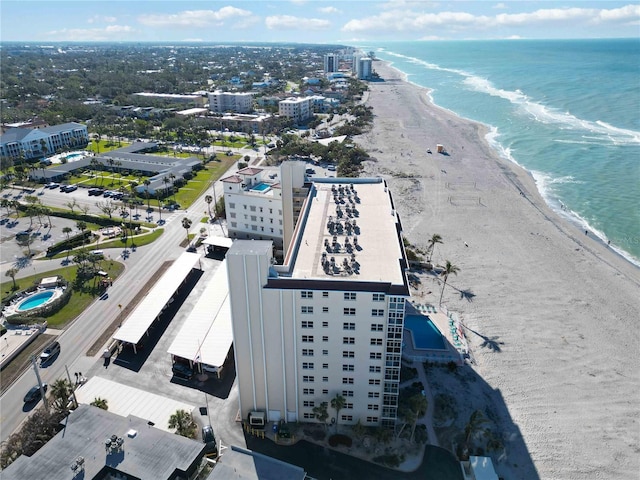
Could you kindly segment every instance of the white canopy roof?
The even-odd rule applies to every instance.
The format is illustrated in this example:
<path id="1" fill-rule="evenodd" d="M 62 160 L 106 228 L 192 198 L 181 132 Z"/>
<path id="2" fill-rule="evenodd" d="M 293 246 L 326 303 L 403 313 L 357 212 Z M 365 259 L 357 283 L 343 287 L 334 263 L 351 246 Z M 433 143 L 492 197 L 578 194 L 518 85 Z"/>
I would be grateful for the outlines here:
<path id="1" fill-rule="evenodd" d="M 215 367 L 223 365 L 233 340 L 226 261 L 223 261 L 202 294 L 169 348 L 168 353 L 194 362 L 207 364 Z"/>
<path id="2" fill-rule="evenodd" d="M 232 238 L 217 236 L 210 236 L 202 241 L 203 244 L 208 245 L 212 245 L 222 247 L 230 248 L 233 242 Z"/>
<path id="3" fill-rule="evenodd" d="M 112 338 L 128 343 L 137 344 L 168 302 L 189 273 L 201 259 L 201 254 L 185 252 L 174 262 L 139 304 L 115 334 Z"/>

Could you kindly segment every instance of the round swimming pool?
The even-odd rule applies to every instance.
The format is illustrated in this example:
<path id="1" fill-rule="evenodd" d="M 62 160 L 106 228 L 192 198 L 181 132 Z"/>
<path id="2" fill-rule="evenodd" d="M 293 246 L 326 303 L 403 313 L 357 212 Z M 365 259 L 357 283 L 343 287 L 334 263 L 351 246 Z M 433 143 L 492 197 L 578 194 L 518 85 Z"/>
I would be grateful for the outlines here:
<path id="1" fill-rule="evenodd" d="M 39 292 L 32 295 L 21 301 L 16 307 L 16 311 L 26 311 L 43 305 L 51 301 L 53 296 L 54 296 L 55 290 L 48 290 L 43 292 Z"/>

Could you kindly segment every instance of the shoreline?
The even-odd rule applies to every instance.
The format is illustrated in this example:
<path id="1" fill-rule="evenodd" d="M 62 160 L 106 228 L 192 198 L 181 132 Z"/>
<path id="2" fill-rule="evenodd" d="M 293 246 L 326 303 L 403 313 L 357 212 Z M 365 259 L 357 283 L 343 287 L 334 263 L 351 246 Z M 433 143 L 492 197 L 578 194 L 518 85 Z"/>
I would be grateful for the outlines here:
<path id="1" fill-rule="evenodd" d="M 640 270 L 640 259 L 616 244 L 609 244 L 606 234 L 593 226 L 580 215 L 572 210 L 563 209 L 563 202 L 559 198 L 547 196 L 536 177 L 536 172 L 530 170 L 508 154 L 503 153 L 499 142 L 489 139 L 496 127 L 462 115 L 437 104 L 431 95 L 432 89 L 418 84 L 408 79 L 409 75 L 394 66 L 394 62 L 389 60 L 377 60 L 375 65 L 385 64 L 385 68 L 393 69 L 401 78 L 403 82 L 413 86 L 417 89 L 424 91 L 426 98 L 426 103 L 466 122 L 478 124 L 486 129 L 483 139 L 494 151 L 497 156 L 521 169 L 529 175 L 535 184 L 538 194 L 542 198 L 549 209 L 564 222 L 568 223 L 584 231 L 586 230 L 595 238 L 599 239 L 603 246 L 613 251 L 616 255 L 636 268 Z"/>
<path id="2" fill-rule="evenodd" d="M 504 478 L 589 478 L 600 474 L 610 478 L 633 478 L 640 466 L 635 447 L 640 439 L 638 394 L 640 363 L 636 357 L 639 336 L 635 323 L 639 310 L 640 269 L 592 234 L 588 234 L 549 207 L 541 194 L 531 173 L 515 162 L 501 156 L 485 137 L 491 131 L 486 125 L 462 118 L 429 102 L 428 89 L 403 80 L 404 75 L 386 62 L 376 61 L 374 67 L 384 81 L 370 83 L 366 104 L 373 107 L 374 119 L 372 130 L 355 138 L 375 159 L 365 163 L 363 175 L 381 176 L 388 181 L 404 227 L 404 235 L 416 248 L 426 249 L 431 234 L 440 233 L 444 243 L 436 246 L 433 258 L 435 265 L 450 260 L 461 269 L 449 279 L 442 303 L 462 316 L 474 359 L 474 381 L 483 386 L 485 398 L 467 398 L 463 407 L 490 411 L 503 436 L 507 455 L 495 467 Z M 441 285 L 436 277 L 425 275 L 414 294 L 423 302 L 438 303 Z M 444 145 L 449 155 L 436 154 L 436 142 Z"/>

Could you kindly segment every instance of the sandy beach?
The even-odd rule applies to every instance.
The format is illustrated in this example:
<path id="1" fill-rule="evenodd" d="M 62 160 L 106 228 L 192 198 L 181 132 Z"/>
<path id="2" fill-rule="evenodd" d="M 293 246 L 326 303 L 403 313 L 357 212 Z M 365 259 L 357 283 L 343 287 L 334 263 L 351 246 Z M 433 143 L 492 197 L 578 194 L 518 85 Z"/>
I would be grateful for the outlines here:
<path id="1" fill-rule="evenodd" d="M 373 65 L 384 81 L 370 83 L 366 101 L 375 110 L 374 128 L 356 139 L 376 160 L 366 163 L 363 176 L 383 176 L 390 184 L 408 241 L 425 251 L 431 234 L 441 234 L 444 244 L 436 246 L 433 262 L 440 265 L 449 260 L 460 268 L 459 274 L 450 276 L 442 304 L 461 315 L 471 347 L 473 386 L 457 400 L 462 409 L 484 409 L 499 426 L 507 456 L 497 463 L 498 473 L 508 479 L 637 479 L 640 471 L 640 368 L 637 323 L 640 311 L 640 270 L 617 255 L 592 235 L 564 220 L 546 206 L 530 174 L 497 154 L 484 139 L 486 127 L 460 118 L 429 103 L 428 91 L 406 82 L 399 72 L 378 60 Z M 439 303 L 440 285 L 434 275 L 424 274 L 414 297 L 421 302 Z M 448 154 L 437 153 L 436 144 L 443 144 Z"/>

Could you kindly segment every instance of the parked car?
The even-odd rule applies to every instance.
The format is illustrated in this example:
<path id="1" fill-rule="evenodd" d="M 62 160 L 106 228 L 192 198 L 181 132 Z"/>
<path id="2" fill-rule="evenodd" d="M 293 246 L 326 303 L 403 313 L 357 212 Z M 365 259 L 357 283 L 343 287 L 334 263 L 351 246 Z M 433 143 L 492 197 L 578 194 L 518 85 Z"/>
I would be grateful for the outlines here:
<path id="1" fill-rule="evenodd" d="M 74 191 L 78 189 L 77 185 L 64 185 L 60 187 L 60 189 L 62 192 L 69 193 Z"/>
<path id="2" fill-rule="evenodd" d="M 56 340 L 46 347 L 40 356 L 40 360 L 42 364 L 46 363 L 52 360 L 60 351 L 60 345 Z"/>
<path id="3" fill-rule="evenodd" d="M 39 385 L 36 385 L 30 389 L 27 393 L 24 398 L 24 403 L 29 403 L 40 400 L 41 396 L 41 391 Z M 46 393 L 48 386 L 46 383 L 43 383 L 43 389 L 45 393 Z"/>
<path id="4" fill-rule="evenodd" d="M 88 191 L 88 195 L 91 196 L 98 196 L 103 195 L 104 191 L 104 189 L 100 188 L 90 188 Z"/>
<path id="5" fill-rule="evenodd" d="M 205 454 L 207 457 L 214 458 L 218 456 L 217 442 L 211 425 L 207 425 L 202 428 L 202 439 L 206 446 L 205 450 Z"/>
<path id="6" fill-rule="evenodd" d="M 51 182 L 49 183 L 47 183 L 44 187 L 48 189 L 53 189 L 61 187 L 59 183 Z"/>
<path id="7" fill-rule="evenodd" d="M 193 377 L 193 370 L 188 366 L 184 364 L 180 363 L 174 363 L 172 367 L 172 371 L 173 375 L 177 377 L 182 378 L 189 380 Z"/>
<path id="8" fill-rule="evenodd" d="M 336 166 L 334 165 L 328 165 L 327 168 L 327 170 L 332 171 L 336 171 Z"/>

